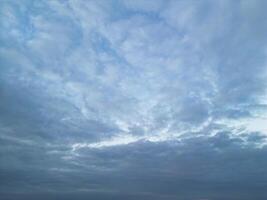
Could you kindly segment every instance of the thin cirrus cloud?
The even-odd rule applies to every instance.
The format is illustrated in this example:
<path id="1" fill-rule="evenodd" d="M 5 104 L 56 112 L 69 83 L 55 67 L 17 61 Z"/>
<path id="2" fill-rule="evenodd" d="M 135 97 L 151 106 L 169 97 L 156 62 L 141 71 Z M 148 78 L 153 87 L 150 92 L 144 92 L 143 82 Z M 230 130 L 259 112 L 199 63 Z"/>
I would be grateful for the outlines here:
<path id="1" fill-rule="evenodd" d="M 267 69 L 266 60 L 267 38 L 266 2 L 261 0 L 253 1 L 212 1 L 208 0 L 194 1 L 157 0 L 153 1 L 114 0 L 86 1 L 73 0 L 67 1 L 12 1 L 1 1 L 0 12 L 1 39 L 0 56 L 0 192 L 2 199 L 143 199 L 220 200 L 224 199 L 241 200 L 252 199 L 263 200 L 267 198 L 266 144 L 267 140 L 267 102 L 266 87 Z"/>

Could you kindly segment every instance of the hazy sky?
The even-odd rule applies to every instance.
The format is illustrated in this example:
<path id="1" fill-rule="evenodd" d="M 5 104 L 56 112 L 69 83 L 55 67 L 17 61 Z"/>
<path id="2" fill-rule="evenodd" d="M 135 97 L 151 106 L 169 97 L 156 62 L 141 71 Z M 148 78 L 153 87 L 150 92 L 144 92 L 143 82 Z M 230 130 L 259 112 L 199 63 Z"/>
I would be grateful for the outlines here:
<path id="1" fill-rule="evenodd" d="M 259 0 L 129 0 L 0 0 L 0 200 L 7 200 L 195 200 L 267 200 L 267 194 L 267 1 Z"/>

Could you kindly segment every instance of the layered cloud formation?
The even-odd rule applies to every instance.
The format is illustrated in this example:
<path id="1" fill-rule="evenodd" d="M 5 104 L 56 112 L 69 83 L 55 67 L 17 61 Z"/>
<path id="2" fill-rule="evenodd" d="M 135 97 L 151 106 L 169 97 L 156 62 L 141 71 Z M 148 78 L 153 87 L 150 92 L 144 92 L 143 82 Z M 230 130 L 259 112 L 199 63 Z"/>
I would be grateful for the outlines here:
<path id="1" fill-rule="evenodd" d="M 246 1 L 224 1 L 202 0 L 198 1 L 160 0 L 104 0 L 82 1 L 78 0 L 60 1 L 2 0 L 0 4 L 0 37 L 0 194 L 2 199 L 89 199 L 104 200 L 108 199 L 173 200 L 267 200 L 267 95 L 266 91 L 267 69 L 267 17 L 266 10 L 267 4 L 264 0 Z"/>

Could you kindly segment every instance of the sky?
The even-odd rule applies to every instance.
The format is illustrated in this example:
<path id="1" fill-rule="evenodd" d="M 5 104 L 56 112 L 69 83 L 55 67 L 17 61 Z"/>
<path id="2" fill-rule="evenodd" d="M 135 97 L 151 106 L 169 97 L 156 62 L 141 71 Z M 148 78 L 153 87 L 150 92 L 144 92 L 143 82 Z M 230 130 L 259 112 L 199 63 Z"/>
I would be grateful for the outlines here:
<path id="1" fill-rule="evenodd" d="M 267 200 L 267 19 L 267 1 L 263 0 L 69 0 L 0 0 L 0 200 L 115 200 Z"/>

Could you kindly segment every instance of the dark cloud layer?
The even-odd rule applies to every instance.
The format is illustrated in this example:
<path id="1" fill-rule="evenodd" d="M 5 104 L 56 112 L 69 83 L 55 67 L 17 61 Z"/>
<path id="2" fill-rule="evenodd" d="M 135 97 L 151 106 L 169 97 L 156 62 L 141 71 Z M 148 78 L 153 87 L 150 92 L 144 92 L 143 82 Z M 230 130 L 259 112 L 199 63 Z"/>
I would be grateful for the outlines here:
<path id="1" fill-rule="evenodd" d="M 266 2 L 262 0 L 252 1 L 181 1 L 163 0 L 147 1 L 140 0 L 60 1 L 0 1 L 0 195 L 0 200 L 31 199 L 88 199 L 105 200 L 109 199 L 172 200 L 267 200 L 267 158 L 267 125 L 266 64 L 267 36 Z"/>

